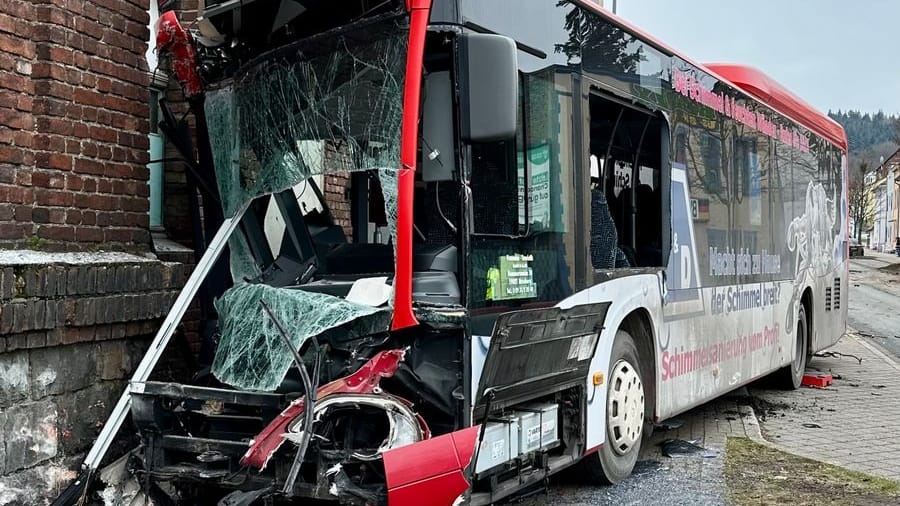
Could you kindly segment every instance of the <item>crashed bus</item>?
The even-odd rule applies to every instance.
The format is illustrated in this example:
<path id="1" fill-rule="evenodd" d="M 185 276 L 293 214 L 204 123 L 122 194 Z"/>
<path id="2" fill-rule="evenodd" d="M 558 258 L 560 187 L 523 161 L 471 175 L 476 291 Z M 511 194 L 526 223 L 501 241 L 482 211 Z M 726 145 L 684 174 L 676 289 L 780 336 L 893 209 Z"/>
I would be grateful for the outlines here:
<path id="1" fill-rule="evenodd" d="M 159 19 L 158 40 L 197 115 L 197 159 L 190 163 L 203 197 L 206 224 L 219 221 L 205 252 L 85 462 L 76 497 L 84 494 L 119 428 L 129 416 L 142 444 L 127 466 L 159 504 L 271 504 L 313 498 L 349 504 L 487 504 L 510 498 L 575 465 L 591 482 L 618 483 L 629 475 L 654 424 L 767 375 L 796 389 L 810 354 L 834 344 L 846 330 L 848 264 L 846 139 L 842 128 L 756 69 L 731 64 L 699 65 L 589 1 L 567 0 L 255 0 L 206 0 L 195 33 L 186 31 L 170 9 Z M 186 382 L 158 381 L 152 372 L 197 293 L 214 296 L 209 367 Z"/>

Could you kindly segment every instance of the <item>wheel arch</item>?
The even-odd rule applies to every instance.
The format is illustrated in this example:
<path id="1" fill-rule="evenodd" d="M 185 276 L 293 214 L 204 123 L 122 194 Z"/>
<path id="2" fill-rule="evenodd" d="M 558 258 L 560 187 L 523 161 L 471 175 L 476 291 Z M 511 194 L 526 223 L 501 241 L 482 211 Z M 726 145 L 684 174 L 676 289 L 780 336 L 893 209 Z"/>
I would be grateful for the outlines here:
<path id="1" fill-rule="evenodd" d="M 646 413 L 645 417 L 649 418 L 651 422 L 657 422 L 657 379 L 656 338 L 652 318 L 649 311 L 642 307 L 633 310 L 624 317 L 618 328 L 629 333 L 638 349 L 641 370 L 645 375 L 644 381 L 645 393 L 649 400 L 648 405 L 652 407 L 652 413 Z"/>
<path id="2" fill-rule="evenodd" d="M 807 327 L 806 344 L 807 354 L 810 355 L 813 353 L 815 343 L 817 343 L 815 336 L 814 318 L 813 291 L 812 287 L 807 286 L 804 290 L 800 299 L 800 304 L 804 307 Z"/>

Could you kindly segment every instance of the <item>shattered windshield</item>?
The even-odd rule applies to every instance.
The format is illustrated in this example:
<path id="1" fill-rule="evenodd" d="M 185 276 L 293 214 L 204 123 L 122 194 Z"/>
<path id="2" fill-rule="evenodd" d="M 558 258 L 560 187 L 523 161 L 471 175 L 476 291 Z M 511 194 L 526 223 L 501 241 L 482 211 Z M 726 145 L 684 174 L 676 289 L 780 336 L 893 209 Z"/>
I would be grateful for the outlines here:
<path id="1" fill-rule="evenodd" d="M 403 78 L 406 54 L 406 35 L 395 21 L 381 19 L 343 33 L 319 36 L 263 55 L 239 75 L 231 85 L 210 94 L 206 106 L 218 183 L 226 214 L 232 216 L 247 199 L 293 187 L 313 175 L 377 169 L 398 170 Z"/>
<path id="2" fill-rule="evenodd" d="M 384 17 L 318 36 L 264 54 L 239 73 L 232 83 L 208 95 L 206 109 L 218 185 L 225 214 L 233 217 L 250 199 L 294 188 L 302 208 L 304 182 L 316 177 L 327 194 L 347 199 L 339 181 L 347 181 L 350 173 L 366 171 L 380 183 L 389 237 L 395 236 L 397 180 L 407 33 L 394 17 Z M 221 381 L 246 390 L 272 390 L 280 384 L 291 364 L 290 353 L 280 341 L 259 302 L 265 298 L 287 326 L 295 346 L 301 347 L 308 338 L 349 322 L 377 331 L 385 331 L 389 322 L 384 310 L 351 301 L 340 295 L 241 283 L 261 274 L 245 234 L 237 232 L 229 241 L 232 276 L 238 282 L 217 303 L 222 332 L 212 371 Z M 353 226 L 347 219 L 338 238 L 344 242 Z M 349 209 L 349 202 L 331 202 L 331 206 Z M 316 248 L 336 249 L 333 244 L 316 244 Z M 391 256 L 388 238 L 381 246 Z M 321 268 L 328 271 L 328 261 Z"/>

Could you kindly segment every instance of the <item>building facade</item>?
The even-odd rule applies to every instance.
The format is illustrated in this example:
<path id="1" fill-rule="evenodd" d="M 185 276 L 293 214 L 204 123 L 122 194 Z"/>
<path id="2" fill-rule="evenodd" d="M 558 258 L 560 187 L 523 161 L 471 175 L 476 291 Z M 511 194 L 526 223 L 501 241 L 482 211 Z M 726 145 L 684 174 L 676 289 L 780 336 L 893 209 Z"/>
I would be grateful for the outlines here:
<path id="1" fill-rule="evenodd" d="M 150 75 L 146 55 L 150 38 L 148 0 L 3 0 L 0 4 L 0 435 L 0 504 L 41 504 L 74 478 L 74 470 L 107 417 L 137 361 L 175 297 L 187 274 L 182 247 L 156 248 L 151 237 L 149 152 L 151 139 Z M 171 228 L 179 232 L 178 173 L 172 172 Z"/>
<path id="2" fill-rule="evenodd" d="M 900 149 L 881 163 L 877 170 L 866 176 L 866 182 L 871 193 L 870 201 L 873 207 L 871 214 L 873 221 L 868 240 L 868 247 L 877 251 L 894 253 L 896 240 L 900 235 Z"/>

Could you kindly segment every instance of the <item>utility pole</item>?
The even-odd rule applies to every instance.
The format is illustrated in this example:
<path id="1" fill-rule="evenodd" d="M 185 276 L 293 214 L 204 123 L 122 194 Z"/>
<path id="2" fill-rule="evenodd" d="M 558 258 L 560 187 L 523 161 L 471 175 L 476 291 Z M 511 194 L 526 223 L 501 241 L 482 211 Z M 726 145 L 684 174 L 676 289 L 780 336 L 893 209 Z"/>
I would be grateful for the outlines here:
<path id="1" fill-rule="evenodd" d="M 617 0 L 612 0 L 612 11 L 615 15 L 617 11 Z"/>

